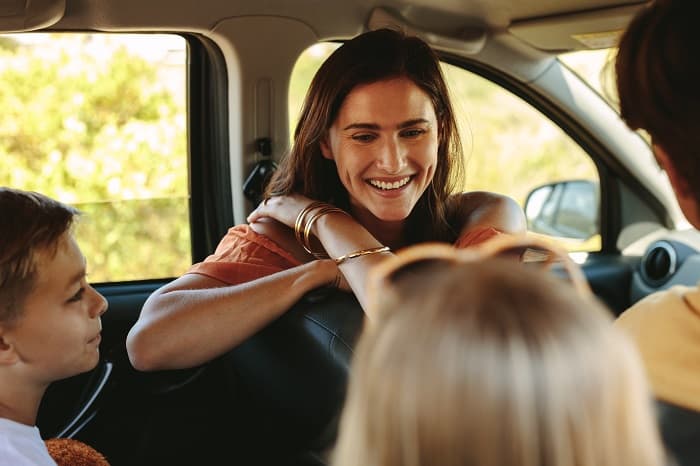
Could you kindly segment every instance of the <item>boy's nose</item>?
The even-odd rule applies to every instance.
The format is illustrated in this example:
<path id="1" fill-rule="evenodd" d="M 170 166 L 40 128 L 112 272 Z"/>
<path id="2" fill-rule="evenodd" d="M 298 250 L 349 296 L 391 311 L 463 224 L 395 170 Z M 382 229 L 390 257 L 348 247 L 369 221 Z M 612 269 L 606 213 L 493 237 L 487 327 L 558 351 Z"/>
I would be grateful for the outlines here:
<path id="1" fill-rule="evenodd" d="M 91 317 L 95 318 L 101 316 L 107 311 L 108 305 L 107 299 L 91 286 L 89 286 L 90 291 L 93 295 L 93 302 L 90 308 Z"/>

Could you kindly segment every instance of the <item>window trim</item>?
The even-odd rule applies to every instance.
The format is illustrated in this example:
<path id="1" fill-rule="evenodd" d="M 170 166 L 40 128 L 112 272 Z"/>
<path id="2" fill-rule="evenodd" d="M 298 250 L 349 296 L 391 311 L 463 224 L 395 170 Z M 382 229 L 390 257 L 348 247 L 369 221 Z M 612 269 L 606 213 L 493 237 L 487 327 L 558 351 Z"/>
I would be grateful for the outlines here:
<path id="1" fill-rule="evenodd" d="M 225 60 L 219 47 L 211 40 L 199 35 L 189 34 L 184 36 L 188 44 L 187 92 L 188 142 L 190 213 L 190 225 L 193 263 L 200 262 L 213 251 L 230 226 L 234 224 L 229 154 L 228 75 Z"/>

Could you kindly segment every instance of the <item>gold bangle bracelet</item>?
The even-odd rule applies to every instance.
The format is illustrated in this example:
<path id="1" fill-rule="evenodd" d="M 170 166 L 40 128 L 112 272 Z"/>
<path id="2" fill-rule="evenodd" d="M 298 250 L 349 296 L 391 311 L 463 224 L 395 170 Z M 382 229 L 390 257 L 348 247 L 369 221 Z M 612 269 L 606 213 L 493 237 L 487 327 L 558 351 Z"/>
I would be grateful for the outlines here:
<path id="1" fill-rule="evenodd" d="M 334 259 L 336 265 L 340 265 L 346 261 L 355 258 L 363 256 L 386 252 L 390 252 L 390 248 L 387 246 L 382 246 L 380 247 L 370 248 L 368 249 L 360 250 L 346 254 Z"/>
<path id="2" fill-rule="evenodd" d="M 296 239 L 299 243 L 303 245 L 302 232 L 303 232 L 304 224 L 305 217 L 313 210 L 319 207 L 326 205 L 328 205 L 324 203 L 319 201 L 312 202 L 300 211 L 295 221 L 294 230 Z"/>
<path id="3" fill-rule="evenodd" d="M 343 210 L 331 205 L 325 205 L 311 216 L 304 226 L 303 233 L 303 238 L 301 243 L 305 250 L 318 259 L 328 258 L 329 256 L 324 252 L 315 252 L 311 249 L 310 240 L 310 233 L 313 225 L 321 216 L 334 212 L 342 213 L 347 215 L 347 213 Z"/>

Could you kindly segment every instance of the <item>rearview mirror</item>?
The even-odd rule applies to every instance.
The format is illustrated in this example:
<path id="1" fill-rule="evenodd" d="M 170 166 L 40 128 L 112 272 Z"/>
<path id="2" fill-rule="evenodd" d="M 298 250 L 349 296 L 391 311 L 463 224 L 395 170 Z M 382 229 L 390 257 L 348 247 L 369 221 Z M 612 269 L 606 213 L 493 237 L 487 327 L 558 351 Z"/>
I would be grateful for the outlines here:
<path id="1" fill-rule="evenodd" d="M 528 224 L 528 229 L 533 232 L 553 236 L 581 240 L 586 240 L 598 233 L 599 191 L 598 183 L 586 180 L 568 180 L 547 184 L 536 188 L 529 193 L 525 202 L 525 212 Z"/>

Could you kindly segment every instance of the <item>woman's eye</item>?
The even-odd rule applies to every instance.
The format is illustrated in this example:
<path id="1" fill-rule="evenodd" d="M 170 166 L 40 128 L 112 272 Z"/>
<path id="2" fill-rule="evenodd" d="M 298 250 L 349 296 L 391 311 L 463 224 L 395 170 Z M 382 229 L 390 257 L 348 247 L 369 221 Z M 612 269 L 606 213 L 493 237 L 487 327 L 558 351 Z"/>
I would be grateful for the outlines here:
<path id="1" fill-rule="evenodd" d="M 401 135 L 404 137 L 412 138 L 413 137 L 417 137 L 427 132 L 423 129 L 413 128 L 415 129 L 409 129 L 402 132 Z"/>
<path id="2" fill-rule="evenodd" d="M 68 302 L 76 302 L 81 300 L 82 299 L 85 292 L 85 288 L 83 287 L 81 287 L 77 292 L 77 293 L 68 299 Z"/>
<path id="3" fill-rule="evenodd" d="M 377 138 L 376 137 L 375 135 L 371 134 L 357 134 L 352 136 L 352 139 L 359 142 L 368 142 L 372 141 Z"/>

